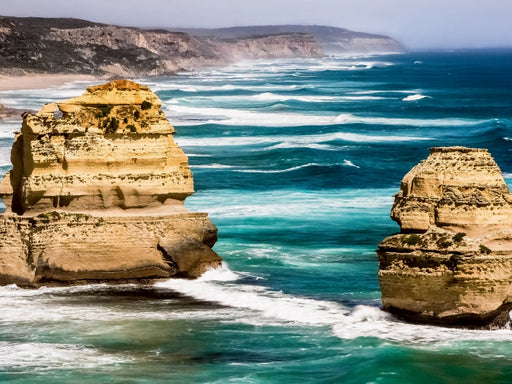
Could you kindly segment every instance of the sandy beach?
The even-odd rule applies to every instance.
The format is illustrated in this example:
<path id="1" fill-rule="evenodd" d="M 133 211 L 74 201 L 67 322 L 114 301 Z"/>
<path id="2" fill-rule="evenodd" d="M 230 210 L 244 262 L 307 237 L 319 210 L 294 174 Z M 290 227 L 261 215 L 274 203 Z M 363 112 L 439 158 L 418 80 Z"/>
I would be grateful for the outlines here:
<path id="1" fill-rule="evenodd" d="M 39 89 L 62 85 L 69 82 L 78 81 L 91 81 L 98 80 L 99 78 L 91 75 L 69 74 L 33 74 L 35 75 L 13 76 L 6 76 L 0 75 L 0 91 L 10 90 L 31 89 Z"/>

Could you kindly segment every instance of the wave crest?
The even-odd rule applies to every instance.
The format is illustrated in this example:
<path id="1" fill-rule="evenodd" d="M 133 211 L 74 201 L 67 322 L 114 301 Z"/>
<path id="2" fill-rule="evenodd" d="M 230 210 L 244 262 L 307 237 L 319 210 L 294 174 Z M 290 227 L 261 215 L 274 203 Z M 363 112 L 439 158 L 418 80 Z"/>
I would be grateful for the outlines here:
<path id="1" fill-rule="evenodd" d="M 412 94 L 414 95 L 409 95 L 402 99 L 402 101 L 416 101 L 421 100 L 427 98 L 431 99 L 432 97 L 426 95 L 420 94 Z"/>

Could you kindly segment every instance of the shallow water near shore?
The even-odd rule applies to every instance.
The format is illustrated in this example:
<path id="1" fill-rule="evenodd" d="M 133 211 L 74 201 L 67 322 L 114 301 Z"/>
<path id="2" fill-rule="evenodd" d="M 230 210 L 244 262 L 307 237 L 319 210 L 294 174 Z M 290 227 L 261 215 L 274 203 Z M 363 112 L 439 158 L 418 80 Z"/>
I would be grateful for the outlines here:
<path id="1" fill-rule="evenodd" d="M 263 61 L 243 63 L 160 79 L 140 79 L 160 95 L 165 113 L 178 132 L 175 139 L 189 157 L 197 192 L 185 202 L 189 210 L 208 212 L 220 231 L 215 250 L 225 259 L 225 266 L 194 281 L 174 279 L 147 286 L 125 285 L 95 285 L 27 290 L 12 286 L 0 287 L 0 383 L 169 383 L 400 383 L 509 382 L 512 375 L 512 330 L 475 331 L 406 324 L 381 311 L 376 248 L 380 240 L 399 229 L 388 214 L 404 173 L 428 155 L 428 147 L 454 145 L 489 148 L 511 186 L 512 176 L 512 50 L 421 53 L 369 57 Z M 41 90 L 0 92 L 2 102 L 9 107 L 39 109 L 43 103 L 82 94 L 84 83 Z M 18 122 L 0 123 L 0 169 L 9 170 L 9 151 Z"/>

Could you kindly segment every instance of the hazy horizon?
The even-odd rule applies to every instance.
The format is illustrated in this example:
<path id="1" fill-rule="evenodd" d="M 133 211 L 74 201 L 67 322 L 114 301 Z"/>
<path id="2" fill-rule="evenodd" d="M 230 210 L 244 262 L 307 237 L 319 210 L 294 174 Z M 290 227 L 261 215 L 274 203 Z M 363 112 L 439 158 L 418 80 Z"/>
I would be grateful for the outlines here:
<path id="1" fill-rule="evenodd" d="M 6 16 L 61 17 L 73 17 L 98 22 L 145 28 L 218 28 L 242 26 L 295 24 L 312 25 L 322 25 L 345 28 L 355 31 L 382 34 L 392 37 L 411 50 L 436 49 L 512 47 L 512 30 L 509 26 L 508 18 L 512 13 L 512 3 L 505 0 L 488 0 L 484 3 L 474 0 L 418 0 L 413 2 L 406 0 L 389 0 L 385 2 L 378 0 L 261 0 L 249 3 L 241 3 L 234 0 L 218 0 L 213 3 L 199 0 L 178 1 L 174 0 L 94 0 L 82 1 L 49 0 L 42 2 L 38 0 L 19 0 L 15 1 L 0 0 L 0 14 Z"/>

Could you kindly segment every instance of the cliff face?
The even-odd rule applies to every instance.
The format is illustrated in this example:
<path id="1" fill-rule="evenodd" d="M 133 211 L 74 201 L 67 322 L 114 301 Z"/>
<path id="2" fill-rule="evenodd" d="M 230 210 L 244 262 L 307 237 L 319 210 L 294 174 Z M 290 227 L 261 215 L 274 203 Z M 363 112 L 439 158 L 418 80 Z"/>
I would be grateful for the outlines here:
<path id="1" fill-rule="evenodd" d="M 95 23 L 74 19 L 56 19 L 0 17 L 0 67 L 7 73 L 16 75 L 28 72 L 43 73 L 69 73 L 120 76 L 145 76 L 171 74 L 181 70 L 190 70 L 198 67 L 220 65 L 239 59 L 301 57 L 317 57 L 323 55 L 323 49 L 311 35 L 282 33 L 269 37 L 261 37 L 238 39 L 227 39 L 197 38 L 181 32 L 172 32 L 165 30 L 146 30 Z"/>
<path id="2" fill-rule="evenodd" d="M 76 19 L 21 18 L 0 16 L 0 66 L 5 74 L 20 75 L 27 73 L 65 73 L 103 75 L 118 77 L 164 75 L 205 66 L 223 65 L 237 60 L 303 57 L 319 57 L 325 54 L 354 53 L 403 52 L 403 48 L 394 40 L 386 36 L 356 32 L 334 27 L 292 25 L 243 27 L 216 29 L 197 29 L 151 30 L 102 24 Z"/>
<path id="3" fill-rule="evenodd" d="M 203 213 L 189 213 L 183 206 L 184 199 L 193 193 L 193 181 L 186 156 L 173 140 L 174 130 L 160 109 L 161 101 L 146 87 L 123 79 L 106 84 L 89 88 L 82 96 L 46 105 L 36 114 L 24 113 L 21 131 L 17 136 L 11 154 L 13 169 L 5 175 L 0 185 L 0 196 L 8 209 L 0 219 L 0 284 L 35 285 L 48 282 L 74 282 L 82 280 L 110 280 L 152 278 L 178 276 L 197 277 L 208 268 L 218 266 L 221 260 L 211 249 L 216 240 L 216 228 Z"/>
<path id="4" fill-rule="evenodd" d="M 433 148 L 429 157 L 411 170 L 404 178 L 392 209 L 391 217 L 400 224 L 401 232 L 387 238 L 379 245 L 378 252 L 380 265 L 379 274 L 384 309 L 413 321 L 481 327 L 493 325 L 502 325 L 509 320 L 508 312 L 512 307 L 512 197 L 499 168 L 487 150 L 456 147 L 444 148 Z"/>
<path id="5" fill-rule="evenodd" d="M 219 56 L 228 62 L 234 62 L 239 60 L 258 59 L 286 58 L 303 57 L 318 57 L 322 56 L 324 52 L 313 36 L 308 34 L 296 34 L 257 36 L 245 38 L 232 39 L 204 38 L 203 40 L 219 54 Z"/>
<path id="6" fill-rule="evenodd" d="M 323 50 L 327 54 L 352 53 L 399 53 L 404 51 L 403 47 L 395 40 L 387 36 L 352 31 L 347 29 L 334 27 L 313 25 L 269 25 L 265 26 L 255 26 L 237 27 L 213 29 L 175 29 L 199 38 L 204 37 L 213 36 L 223 39 L 230 39 L 251 38 L 259 36 L 282 34 L 306 34 L 312 36 L 316 42 L 318 42 Z"/>

